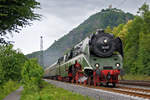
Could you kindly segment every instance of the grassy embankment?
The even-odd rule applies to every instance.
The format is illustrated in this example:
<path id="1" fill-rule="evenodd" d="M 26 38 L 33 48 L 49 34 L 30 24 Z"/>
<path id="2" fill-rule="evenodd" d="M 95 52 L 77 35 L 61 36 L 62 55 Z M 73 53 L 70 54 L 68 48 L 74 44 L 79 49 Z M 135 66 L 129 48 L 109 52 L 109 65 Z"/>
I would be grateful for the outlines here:
<path id="1" fill-rule="evenodd" d="M 20 84 L 16 83 L 18 82 L 11 81 L 7 81 L 9 82 L 2 84 L 4 85 L 0 85 L 0 100 L 3 100 L 6 96 L 20 87 Z"/>
<path id="2" fill-rule="evenodd" d="M 92 100 L 91 98 L 83 96 L 79 94 L 68 91 L 61 88 L 59 88 L 46 82 L 42 82 L 42 88 L 40 88 L 40 90 L 36 92 L 34 92 L 30 90 L 31 91 L 27 90 L 24 90 L 22 93 L 21 100 Z"/>
<path id="3" fill-rule="evenodd" d="M 144 75 L 138 75 L 126 74 L 123 78 L 126 80 L 139 80 L 150 81 L 150 76 Z"/>

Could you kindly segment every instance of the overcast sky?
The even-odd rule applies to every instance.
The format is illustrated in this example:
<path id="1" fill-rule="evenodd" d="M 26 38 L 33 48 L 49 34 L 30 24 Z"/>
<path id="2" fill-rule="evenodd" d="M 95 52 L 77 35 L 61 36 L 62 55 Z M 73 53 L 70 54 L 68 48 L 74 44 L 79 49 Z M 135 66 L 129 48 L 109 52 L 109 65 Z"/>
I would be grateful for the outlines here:
<path id="1" fill-rule="evenodd" d="M 9 39 L 15 41 L 14 46 L 15 49 L 18 48 L 25 54 L 40 50 L 40 37 L 42 34 L 44 43 L 43 45 L 46 50 L 53 42 L 61 37 L 65 34 L 66 34 L 74 28 L 76 27 L 89 17 L 89 16 L 106 8 L 111 4 L 112 6 L 123 10 L 126 12 L 129 12 L 135 14 L 140 6 L 145 2 L 149 3 L 150 5 L 150 0 L 38 0 L 41 4 L 41 8 L 42 9 L 35 11 L 39 13 L 43 16 L 41 20 L 42 21 L 34 21 L 32 26 L 29 26 L 25 28 L 18 34 L 13 34 L 15 35 L 11 38 Z"/>

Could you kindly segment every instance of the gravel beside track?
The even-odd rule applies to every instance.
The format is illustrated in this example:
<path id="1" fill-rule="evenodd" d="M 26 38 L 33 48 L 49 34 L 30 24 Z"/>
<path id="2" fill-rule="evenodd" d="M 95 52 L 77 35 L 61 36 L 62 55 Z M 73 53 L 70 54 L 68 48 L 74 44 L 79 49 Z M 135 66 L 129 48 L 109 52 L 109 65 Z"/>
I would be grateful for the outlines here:
<path id="1" fill-rule="evenodd" d="M 150 99 L 139 98 L 141 97 L 130 96 L 125 94 L 117 93 L 109 91 L 106 91 L 102 89 L 92 88 L 87 87 L 79 85 L 73 84 L 62 82 L 57 81 L 53 80 L 46 79 L 44 80 L 52 84 L 58 86 L 56 87 L 60 87 L 70 91 L 78 93 L 83 95 L 88 96 L 96 100 L 148 100 Z"/>

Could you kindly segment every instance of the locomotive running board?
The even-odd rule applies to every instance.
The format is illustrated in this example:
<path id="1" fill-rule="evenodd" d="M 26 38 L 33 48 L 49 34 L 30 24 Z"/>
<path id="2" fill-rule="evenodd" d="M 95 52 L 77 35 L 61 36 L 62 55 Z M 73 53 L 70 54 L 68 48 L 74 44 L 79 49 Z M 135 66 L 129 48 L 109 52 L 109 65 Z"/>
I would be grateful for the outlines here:
<path id="1" fill-rule="evenodd" d="M 76 60 L 83 57 L 83 59 L 85 59 L 86 62 L 86 61 L 89 67 L 88 67 L 88 69 L 93 69 L 89 63 L 89 61 L 87 59 L 84 54 L 81 54 L 67 61 L 67 62 L 64 63 L 59 65 L 59 66 L 62 66 L 66 64 L 74 61 Z M 50 67 L 49 67 L 50 68 Z M 87 68 L 87 67 L 86 68 Z"/>

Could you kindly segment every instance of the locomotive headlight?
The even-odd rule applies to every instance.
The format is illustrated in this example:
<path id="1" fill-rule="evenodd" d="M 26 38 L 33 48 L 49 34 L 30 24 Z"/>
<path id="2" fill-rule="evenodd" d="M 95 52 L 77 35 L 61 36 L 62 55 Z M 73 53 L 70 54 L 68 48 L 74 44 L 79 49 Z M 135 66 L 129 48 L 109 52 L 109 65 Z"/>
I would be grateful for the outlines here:
<path id="1" fill-rule="evenodd" d="M 104 43 L 107 43 L 108 42 L 107 39 L 104 39 Z"/>
<path id="2" fill-rule="evenodd" d="M 120 63 L 116 63 L 116 66 L 119 67 L 120 65 Z"/>
<path id="3" fill-rule="evenodd" d="M 99 67 L 100 66 L 97 62 L 95 65 L 95 67 Z"/>

